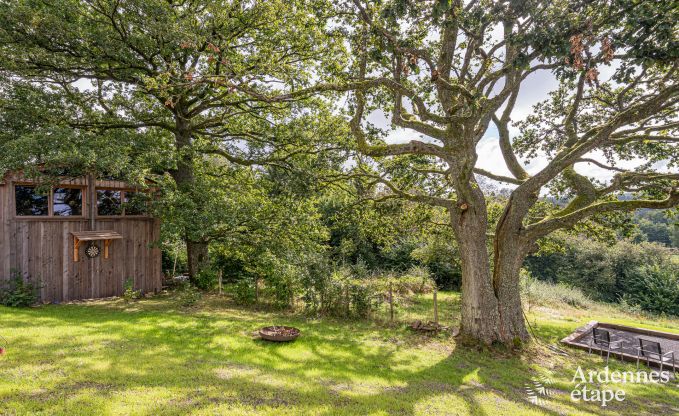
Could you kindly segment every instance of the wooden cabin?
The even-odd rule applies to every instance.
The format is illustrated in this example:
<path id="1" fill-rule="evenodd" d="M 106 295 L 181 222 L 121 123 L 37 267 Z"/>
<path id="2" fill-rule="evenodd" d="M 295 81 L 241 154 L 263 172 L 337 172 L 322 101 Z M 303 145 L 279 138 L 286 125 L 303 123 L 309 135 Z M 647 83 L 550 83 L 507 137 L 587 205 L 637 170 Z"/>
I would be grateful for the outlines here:
<path id="1" fill-rule="evenodd" d="M 74 300 L 98 298 L 123 295 L 128 279 L 135 289 L 145 293 L 158 291 L 161 287 L 161 252 L 155 243 L 160 239 L 160 222 L 147 214 L 148 194 L 137 190 L 124 182 L 89 178 L 63 179 L 47 185 L 38 183 L 17 172 L 9 172 L 0 179 L 0 287 L 5 286 L 15 272 L 39 286 L 39 300 L 56 303 Z"/>

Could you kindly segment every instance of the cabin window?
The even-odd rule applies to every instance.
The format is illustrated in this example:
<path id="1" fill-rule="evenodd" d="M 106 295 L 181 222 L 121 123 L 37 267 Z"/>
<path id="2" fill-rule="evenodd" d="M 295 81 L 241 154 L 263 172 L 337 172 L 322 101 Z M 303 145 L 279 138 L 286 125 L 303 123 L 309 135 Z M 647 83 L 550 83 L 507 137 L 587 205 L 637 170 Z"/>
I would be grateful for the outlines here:
<path id="1" fill-rule="evenodd" d="M 116 190 L 97 189 L 97 213 L 101 216 L 117 216 L 122 215 L 122 191 Z"/>
<path id="2" fill-rule="evenodd" d="M 140 192 L 125 191 L 123 199 L 124 199 L 124 215 L 128 216 L 143 215 L 147 214 L 147 203 L 148 197 L 146 193 Z"/>
<path id="3" fill-rule="evenodd" d="M 15 188 L 16 214 L 18 216 L 47 216 L 49 213 L 49 202 L 48 195 L 39 193 L 35 186 L 29 186 L 17 185 Z"/>
<path id="4" fill-rule="evenodd" d="M 81 216 L 83 211 L 83 206 L 82 189 L 76 188 L 55 188 L 53 191 L 53 215 L 58 216 Z"/>

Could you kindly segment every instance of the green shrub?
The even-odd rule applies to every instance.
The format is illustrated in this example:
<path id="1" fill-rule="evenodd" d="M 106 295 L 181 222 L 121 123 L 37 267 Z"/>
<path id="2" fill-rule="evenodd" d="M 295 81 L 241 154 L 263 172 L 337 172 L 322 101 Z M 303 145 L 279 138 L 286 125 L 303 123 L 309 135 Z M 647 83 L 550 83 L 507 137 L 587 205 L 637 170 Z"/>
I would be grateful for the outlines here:
<path id="1" fill-rule="evenodd" d="M 395 286 L 399 294 L 406 295 L 432 293 L 435 285 L 435 281 L 431 278 L 429 270 L 425 267 L 421 266 L 412 266 L 412 267 L 395 279 Z"/>
<path id="2" fill-rule="evenodd" d="M 250 279 L 242 279 L 233 286 L 233 295 L 236 302 L 240 304 L 245 305 L 253 304 L 256 300 L 256 292 L 255 283 Z"/>
<path id="3" fill-rule="evenodd" d="M 38 299 L 38 292 L 39 286 L 34 284 L 28 279 L 24 280 L 21 275 L 21 273 L 15 270 L 12 270 L 9 281 L 1 291 L 0 289 L 0 303 L 6 306 L 15 307 L 25 307 L 35 304 Z"/>
<path id="4" fill-rule="evenodd" d="M 419 294 L 432 292 L 435 284 L 426 267 L 413 266 L 401 275 L 390 273 L 368 273 L 360 266 L 340 266 L 329 274 L 318 274 L 311 285 L 304 286 L 305 293 L 303 297 L 307 311 L 313 313 L 343 317 L 365 318 L 369 316 L 383 304 L 388 298 L 390 286 L 396 298 L 405 298 Z"/>
<path id="5" fill-rule="evenodd" d="M 646 311 L 663 314 L 679 315 L 679 268 L 669 264 L 664 267 L 657 265 L 652 265 L 642 266 L 635 269 L 635 278 L 628 281 L 628 291 L 623 298 L 627 304 L 637 306 Z"/>
<path id="6" fill-rule="evenodd" d="M 556 234 L 552 239 L 560 249 L 538 254 L 527 259 L 526 266 L 539 281 L 559 282 L 568 287 L 577 287 L 592 299 L 609 302 L 624 302 L 624 308 L 637 307 L 645 311 L 657 313 L 678 314 L 676 292 L 676 276 L 679 276 L 679 266 L 673 263 L 671 250 L 656 243 L 647 243 L 635 244 L 629 241 L 619 241 L 610 246 L 582 238 Z"/>
<path id="7" fill-rule="evenodd" d="M 317 274 L 315 282 L 305 287 L 305 292 L 302 298 L 308 313 L 346 317 L 366 318 L 380 301 L 381 291 L 374 275 L 368 274 L 359 262 L 359 266 L 342 266 L 337 268 L 329 274 Z"/>
<path id="8" fill-rule="evenodd" d="M 620 298 L 618 306 L 622 311 L 630 314 L 637 315 L 641 314 L 643 311 L 640 305 L 634 303 L 635 301 L 627 293 Z"/>
<path id="9" fill-rule="evenodd" d="M 202 297 L 202 292 L 198 288 L 193 285 L 186 283 L 183 287 L 179 293 L 179 302 L 181 306 L 188 307 L 195 305 Z"/>
<path id="10" fill-rule="evenodd" d="M 555 284 L 539 280 L 534 278 L 526 271 L 522 271 L 521 280 L 521 289 L 524 302 L 529 308 L 533 305 L 544 305 L 557 306 L 565 304 L 576 307 L 583 308 L 587 308 L 592 302 L 580 289 L 560 283 Z"/>
<path id="11" fill-rule="evenodd" d="M 200 289 L 205 290 L 210 290 L 215 288 L 218 282 L 218 276 L 217 271 L 209 267 L 205 267 L 196 275 L 192 281 L 193 284 Z"/>
<path id="12" fill-rule="evenodd" d="M 123 299 L 128 302 L 132 300 L 140 299 L 141 295 L 141 290 L 134 290 L 134 283 L 133 279 L 129 278 L 125 280 L 124 285 Z"/>

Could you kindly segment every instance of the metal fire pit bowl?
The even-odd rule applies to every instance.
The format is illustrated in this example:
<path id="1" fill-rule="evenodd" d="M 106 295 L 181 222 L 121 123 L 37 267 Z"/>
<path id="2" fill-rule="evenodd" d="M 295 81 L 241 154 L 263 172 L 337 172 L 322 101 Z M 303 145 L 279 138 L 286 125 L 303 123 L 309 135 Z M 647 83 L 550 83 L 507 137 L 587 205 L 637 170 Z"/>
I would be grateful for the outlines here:
<path id="1" fill-rule="evenodd" d="M 270 326 L 259 329 L 259 333 L 260 337 L 265 340 L 275 342 L 287 342 L 295 340 L 301 333 L 299 329 L 293 327 L 283 326 Z"/>

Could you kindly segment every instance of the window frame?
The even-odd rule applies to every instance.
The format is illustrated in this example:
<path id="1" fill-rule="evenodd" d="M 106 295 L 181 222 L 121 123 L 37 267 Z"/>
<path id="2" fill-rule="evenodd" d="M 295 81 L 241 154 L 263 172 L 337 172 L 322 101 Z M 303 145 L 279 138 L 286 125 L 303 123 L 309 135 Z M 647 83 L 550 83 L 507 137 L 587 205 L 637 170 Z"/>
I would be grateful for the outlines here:
<path id="1" fill-rule="evenodd" d="M 133 188 L 120 188 L 101 186 L 103 187 L 95 186 L 93 194 L 95 198 L 94 204 L 96 205 L 95 211 L 94 209 L 95 218 L 111 219 L 120 218 L 149 218 L 150 216 L 148 213 L 144 214 L 127 215 L 125 211 L 125 198 L 127 193 L 144 193 L 144 191 L 137 190 Z M 101 190 L 106 191 L 113 191 L 120 192 L 121 208 L 121 215 L 99 215 L 98 210 L 98 196 L 97 192 Z M 148 209 L 148 204 L 146 208 Z"/>
<path id="2" fill-rule="evenodd" d="M 18 186 L 35 188 L 39 187 L 39 184 L 25 181 L 12 182 L 11 190 L 12 188 L 12 210 L 14 218 L 22 220 L 70 220 L 68 219 L 79 220 L 86 219 L 87 203 L 87 186 L 67 184 L 59 184 L 52 186 L 47 194 L 48 211 L 47 215 L 17 215 L 16 187 Z M 81 215 L 76 215 L 64 216 L 54 215 L 54 188 L 80 189 L 82 195 L 81 202 Z"/>
<path id="3" fill-rule="evenodd" d="M 87 187 L 80 186 L 74 185 L 63 185 L 59 184 L 50 188 L 49 211 L 49 216 L 56 218 L 86 218 L 87 204 Z M 79 189 L 81 192 L 81 215 L 54 215 L 54 189 Z"/>

